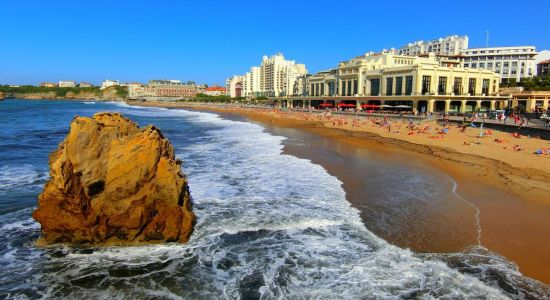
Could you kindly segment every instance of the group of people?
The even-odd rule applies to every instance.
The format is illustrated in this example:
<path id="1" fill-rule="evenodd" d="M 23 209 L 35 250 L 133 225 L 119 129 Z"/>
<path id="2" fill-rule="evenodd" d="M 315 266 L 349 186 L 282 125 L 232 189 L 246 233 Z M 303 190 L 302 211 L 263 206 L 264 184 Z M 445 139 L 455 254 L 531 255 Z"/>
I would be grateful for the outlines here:
<path id="1" fill-rule="evenodd" d="M 388 134 L 399 134 L 404 131 L 410 136 L 417 136 L 424 135 L 432 139 L 445 139 L 447 134 L 454 130 L 449 119 L 444 117 L 442 125 L 437 125 L 435 121 L 414 119 L 401 114 L 398 117 L 394 115 L 380 116 L 358 115 L 350 115 L 334 114 L 332 110 L 325 110 L 321 112 L 315 112 L 299 110 L 282 110 L 271 107 L 249 107 L 245 109 L 257 113 L 261 113 L 274 114 L 281 118 L 288 118 L 309 121 L 319 121 L 330 124 L 333 127 L 367 128 L 371 127 L 384 129 Z M 489 129 L 484 130 L 474 122 L 483 122 L 483 116 L 473 115 L 470 117 L 464 117 L 463 122 L 456 125 L 456 129 L 458 133 L 468 134 L 468 128 L 473 127 L 481 133 L 475 137 L 492 136 L 493 132 Z M 501 144 L 505 144 L 503 149 L 517 152 L 524 151 L 526 148 L 519 143 L 514 143 L 511 145 L 506 145 L 507 141 L 501 138 L 497 135 L 492 141 Z M 536 150 L 534 154 L 541 155 L 550 155 L 550 147 L 543 147 Z M 526 124 L 528 121 L 523 120 L 519 115 L 511 116 L 517 124 Z M 467 146 L 474 145 L 481 145 L 481 141 L 464 141 L 463 144 Z M 525 137 L 515 132 L 510 134 L 511 138 L 522 139 Z"/>

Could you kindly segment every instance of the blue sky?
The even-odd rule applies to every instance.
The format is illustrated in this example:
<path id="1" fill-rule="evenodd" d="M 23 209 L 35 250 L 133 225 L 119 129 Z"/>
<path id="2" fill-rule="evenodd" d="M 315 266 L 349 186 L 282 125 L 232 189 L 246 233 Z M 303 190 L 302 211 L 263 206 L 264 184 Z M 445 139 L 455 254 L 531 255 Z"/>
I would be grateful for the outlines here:
<path id="1" fill-rule="evenodd" d="M 226 77 L 246 72 L 250 66 L 259 65 L 262 56 L 282 52 L 286 58 L 305 63 L 310 73 L 336 66 L 338 62 L 364 53 L 402 45 L 420 39 L 426 40 L 452 34 L 466 35 L 470 36 L 470 47 L 485 46 L 485 30 L 490 32 L 489 46 L 535 45 L 538 50 L 550 49 L 550 32 L 548 22 L 549 0 L 521 2 L 504 0 L 496 1 L 376 1 L 356 0 L 320 1 L 214 1 L 210 0 L 192 1 L 128 1 L 0 0 L 1 23 L 0 44 L 0 84 L 36 84 L 42 81 L 76 80 L 98 83 L 107 78 L 143 82 L 155 78 L 190 80 L 212 84 L 222 84 Z"/>

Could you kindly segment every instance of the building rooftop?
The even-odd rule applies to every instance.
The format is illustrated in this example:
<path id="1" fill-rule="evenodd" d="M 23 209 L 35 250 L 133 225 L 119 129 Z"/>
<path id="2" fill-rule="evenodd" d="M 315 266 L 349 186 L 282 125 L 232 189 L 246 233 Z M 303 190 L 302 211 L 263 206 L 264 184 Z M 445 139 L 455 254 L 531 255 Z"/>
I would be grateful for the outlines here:
<path id="1" fill-rule="evenodd" d="M 206 91 L 225 91 L 225 88 L 217 86 L 212 86 L 214 87 L 209 87 L 204 90 Z"/>

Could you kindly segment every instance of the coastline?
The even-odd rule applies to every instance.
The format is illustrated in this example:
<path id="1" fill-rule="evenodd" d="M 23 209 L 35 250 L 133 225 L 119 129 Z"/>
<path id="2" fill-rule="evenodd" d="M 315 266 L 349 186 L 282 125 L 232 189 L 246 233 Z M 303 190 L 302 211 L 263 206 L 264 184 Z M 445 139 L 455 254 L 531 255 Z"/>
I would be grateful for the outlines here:
<path id="1" fill-rule="evenodd" d="M 482 245 L 510 259 L 518 264 L 522 274 L 550 284 L 550 275 L 547 271 L 550 267 L 550 256 L 545 249 L 550 249 L 550 240 L 540 239 L 550 231 L 550 222 L 547 217 L 550 213 L 550 204 L 546 196 L 550 187 L 550 175 L 540 169 L 512 167 L 500 160 L 459 152 L 452 149 L 430 145 L 425 145 L 382 136 L 374 132 L 354 131 L 343 128 L 331 128 L 318 121 L 300 120 L 271 113 L 257 112 L 244 109 L 227 109 L 205 105 L 200 106 L 172 103 L 128 102 L 132 105 L 191 109 L 243 116 L 268 128 L 275 127 L 298 129 L 348 146 L 354 149 L 365 149 L 383 154 L 380 159 L 391 159 L 404 154 L 408 160 L 417 159 L 433 168 L 451 176 L 455 180 L 458 187 L 456 191 L 479 209 Z M 359 194 L 353 177 L 327 161 L 326 157 L 297 151 L 285 146 L 285 153 L 309 159 L 321 165 L 341 180 L 352 205 L 360 210 L 364 221 L 366 217 L 361 207 L 364 200 Z M 383 235 L 380 236 L 401 247 L 408 248 L 418 252 L 444 252 L 463 251 L 456 246 L 465 243 L 456 243 L 446 248 L 444 242 L 443 247 L 429 246 L 409 240 L 394 239 Z M 474 211 L 465 212 L 469 218 L 476 217 Z M 470 235 L 463 237 L 465 241 L 472 242 L 471 228 Z"/>

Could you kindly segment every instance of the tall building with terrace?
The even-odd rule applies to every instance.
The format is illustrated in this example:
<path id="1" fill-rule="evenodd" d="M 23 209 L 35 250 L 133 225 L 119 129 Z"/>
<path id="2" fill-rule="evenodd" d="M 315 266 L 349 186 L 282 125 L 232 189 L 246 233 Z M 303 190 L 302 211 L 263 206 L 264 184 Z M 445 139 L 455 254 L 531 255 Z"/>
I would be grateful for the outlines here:
<path id="1" fill-rule="evenodd" d="M 293 95 L 297 80 L 308 73 L 305 65 L 297 63 L 293 60 L 286 60 L 282 53 L 278 53 L 269 57 L 263 55 L 261 65 L 253 67 L 245 75 L 232 77 L 228 79 L 226 84 L 228 92 L 233 97 L 232 89 L 228 84 L 235 81 L 237 77 L 242 89 L 241 96 L 251 98 L 261 96 L 277 97 Z"/>
<path id="2" fill-rule="evenodd" d="M 503 47 L 475 48 L 467 49 L 462 52 L 464 68 L 490 70 L 499 74 L 502 82 L 507 82 L 514 80 L 518 82 L 525 78 L 535 77 L 536 69 L 535 61 L 537 54 L 535 46 L 518 46 L 516 47 Z"/>
<path id="3" fill-rule="evenodd" d="M 420 56 L 424 54 L 433 53 L 437 55 L 444 55 L 449 56 L 458 55 L 464 50 L 468 48 L 468 44 L 469 40 L 468 36 L 452 35 L 440 38 L 429 41 L 418 41 L 402 46 L 399 50 L 399 55 L 416 56 Z"/>

